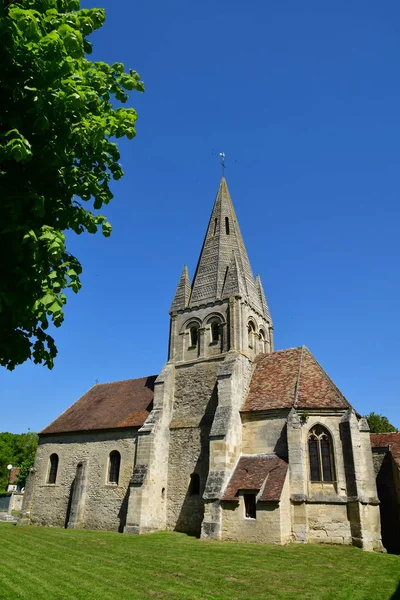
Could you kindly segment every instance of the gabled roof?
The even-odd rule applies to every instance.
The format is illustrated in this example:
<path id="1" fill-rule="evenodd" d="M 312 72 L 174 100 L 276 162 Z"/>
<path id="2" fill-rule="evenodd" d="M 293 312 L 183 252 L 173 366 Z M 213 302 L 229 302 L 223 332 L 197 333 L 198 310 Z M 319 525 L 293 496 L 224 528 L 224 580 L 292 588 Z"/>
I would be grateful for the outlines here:
<path id="1" fill-rule="evenodd" d="M 400 432 L 393 432 L 389 433 L 370 434 L 372 448 L 384 448 L 388 447 L 394 459 L 399 467 L 400 469 Z"/>
<path id="2" fill-rule="evenodd" d="M 150 376 L 142 378 L 126 380 L 103 384 L 98 384 L 93 387 L 60 416 L 43 430 L 40 434 L 52 434 L 133 427 L 141 427 L 152 409 L 154 383 L 157 376 Z"/>
<path id="3" fill-rule="evenodd" d="M 255 367 L 249 388 L 248 394 L 241 412 L 250 412 L 290 408 L 311 409 L 327 408 L 332 409 L 346 409 L 351 406 L 346 399 L 306 347 L 304 346 L 260 355 L 255 358 Z"/>
<path id="4" fill-rule="evenodd" d="M 259 493 L 257 500 L 265 502 L 279 502 L 285 480 L 288 467 L 287 463 L 275 455 L 260 455 L 242 456 L 239 460 L 234 472 L 229 482 L 222 498 L 223 501 L 238 501 L 238 491 L 253 491 Z"/>

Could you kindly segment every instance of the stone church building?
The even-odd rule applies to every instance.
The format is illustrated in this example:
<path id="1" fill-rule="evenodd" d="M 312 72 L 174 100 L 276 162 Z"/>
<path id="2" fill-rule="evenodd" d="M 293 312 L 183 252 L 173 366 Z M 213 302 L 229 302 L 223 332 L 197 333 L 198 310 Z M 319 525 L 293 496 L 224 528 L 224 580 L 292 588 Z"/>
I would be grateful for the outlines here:
<path id="1" fill-rule="evenodd" d="M 225 179 L 221 180 L 192 284 L 185 265 L 171 306 L 168 360 L 159 375 L 96 385 L 41 432 L 35 464 L 28 481 L 21 522 L 42 525 L 112 530 L 135 534 L 171 529 L 206 538 L 280 544 L 291 542 L 353 544 L 370 551 L 382 549 L 380 507 L 374 468 L 391 472 L 390 522 L 395 544 L 400 540 L 400 463 L 390 457 L 394 440 L 375 439 L 373 460 L 368 422 L 360 417 L 305 346 L 274 351 L 273 325 L 260 277 L 254 278 Z"/>

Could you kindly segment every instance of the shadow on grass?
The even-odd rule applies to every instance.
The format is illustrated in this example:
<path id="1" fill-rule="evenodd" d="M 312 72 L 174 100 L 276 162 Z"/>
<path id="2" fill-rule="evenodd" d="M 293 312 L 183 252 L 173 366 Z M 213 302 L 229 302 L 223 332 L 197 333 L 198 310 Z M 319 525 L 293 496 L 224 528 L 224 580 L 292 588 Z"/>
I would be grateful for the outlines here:
<path id="1" fill-rule="evenodd" d="M 397 588 L 393 595 L 391 596 L 390 600 L 400 600 L 400 580 Z"/>

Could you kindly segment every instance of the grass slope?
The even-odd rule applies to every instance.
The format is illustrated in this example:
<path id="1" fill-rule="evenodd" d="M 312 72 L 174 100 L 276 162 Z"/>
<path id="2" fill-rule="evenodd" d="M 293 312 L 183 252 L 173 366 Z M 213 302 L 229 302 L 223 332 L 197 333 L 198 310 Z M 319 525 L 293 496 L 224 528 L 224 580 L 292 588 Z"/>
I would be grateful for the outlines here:
<path id="1" fill-rule="evenodd" d="M 400 556 L 367 553 L 352 547 L 308 546 L 291 545 L 279 547 L 197 540 L 178 533 L 160 533 L 141 536 L 128 536 L 107 532 L 79 531 L 32 527 L 17 527 L 11 524 L 0 524 L 0 599 L 18 598 L 41 600 L 97 600 L 172 599 L 215 600 L 316 599 L 387 600 L 400 597 Z"/>

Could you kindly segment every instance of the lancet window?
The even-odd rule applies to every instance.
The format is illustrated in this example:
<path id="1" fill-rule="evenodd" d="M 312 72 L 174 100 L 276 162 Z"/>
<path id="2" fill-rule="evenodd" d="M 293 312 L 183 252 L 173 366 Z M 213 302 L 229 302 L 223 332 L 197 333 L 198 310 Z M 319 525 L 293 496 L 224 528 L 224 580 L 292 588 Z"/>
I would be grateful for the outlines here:
<path id="1" fill-rule="evenodd" d="M 198 342 L 198 327 L 194 326 L 193 325 L 190 329 L 190 346 L 197 346 Z"/>
<path id="2" fill-rule="evenodd" d="M 219 329 L 219 323 L 215 322 L 214 322 L 212 323 L 211 324 L 211 342 L 213 342 L 214 343 L 219 341 L 219 334 L 220 336 Z"/>
<path id="3" fill-rule="evenodd" d="M 334 467 L 333 447 L 331 435 L 329 433 L 325 428 L 319 425 L 315 425 L 309 432 L 308 441 L 310 472 L 311 481 L 318 482 L 331 482 L 335 480 Z"/>
<path id="4" fill-rule="evenodd" d="M 49 465 L 47 481 L 48 484 L 54 484 L 56 483 L 58 467 L 59 459 L 58 455 L 56 453 L 52 453 L 49 460 Z"/>
<path id="5" fill-rule="evenodd" d="M 115 450 L 110 453 L 109 458 L 108 481 L 108 483 L 118 485 L 119 480 L 120 468 L 121 457 L 120 453 L 116 450 Z"/>

